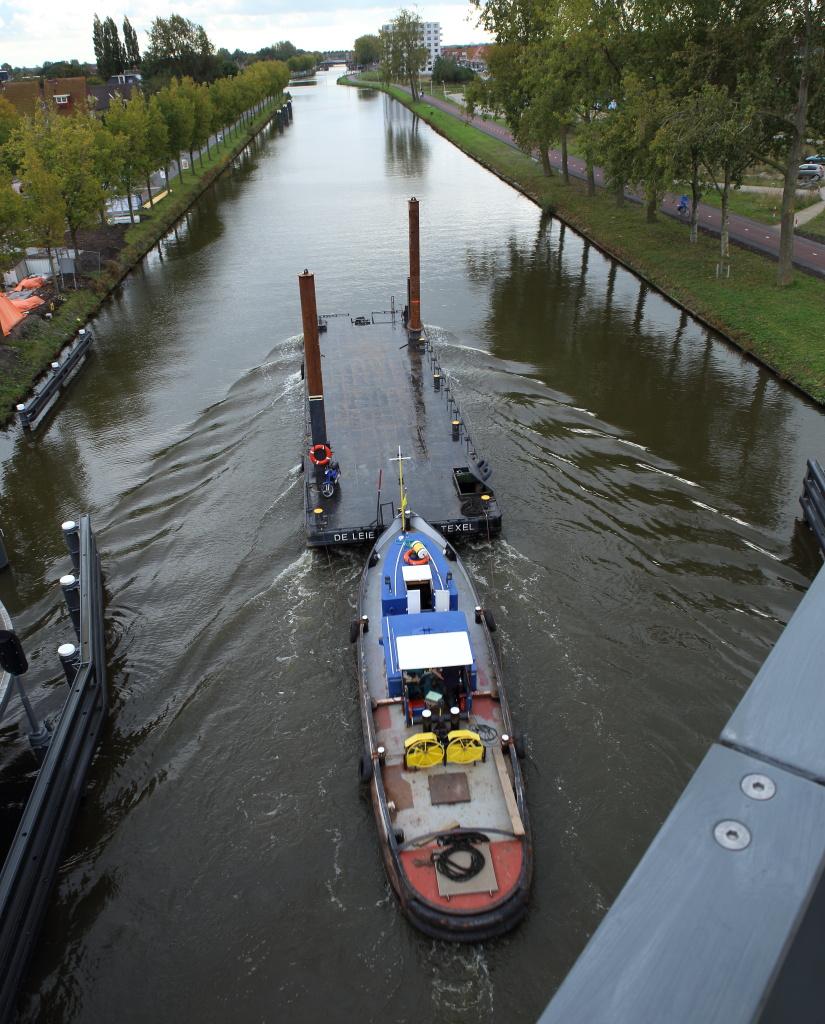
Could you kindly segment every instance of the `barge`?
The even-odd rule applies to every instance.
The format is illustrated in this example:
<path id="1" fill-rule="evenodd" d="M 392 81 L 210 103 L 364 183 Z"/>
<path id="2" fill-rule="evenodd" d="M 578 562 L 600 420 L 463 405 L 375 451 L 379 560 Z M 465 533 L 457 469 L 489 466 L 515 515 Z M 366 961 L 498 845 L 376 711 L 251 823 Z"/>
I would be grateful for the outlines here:
<path id="1" fill-rule="evenodd" d="M 299 277 L 304 340 L 305 431 L 303 460 L 305 530 L 308 547 L 371 544 L 394 521 L 398 509 L 383 487 L 389 461 L 400 444 L 410 458 L 406 472 L 421 515 L 447 538 L 465 535 L 489 538 L 501 531 L 501 511 L 490 482 L 491 466 L 478 450 L 466 418 L 459 405 L 454 384 L 441 366 L 439 357 L 420 320 L 420 280 L 417 199 L 409 200 L 410 264 L 406 306 L 398 309 L 393 296 L 383 309 L 317 314 L 314 276 L 306 269 Z M 336 462 L 339 474 L 332 484 L 330 466 Z"/>

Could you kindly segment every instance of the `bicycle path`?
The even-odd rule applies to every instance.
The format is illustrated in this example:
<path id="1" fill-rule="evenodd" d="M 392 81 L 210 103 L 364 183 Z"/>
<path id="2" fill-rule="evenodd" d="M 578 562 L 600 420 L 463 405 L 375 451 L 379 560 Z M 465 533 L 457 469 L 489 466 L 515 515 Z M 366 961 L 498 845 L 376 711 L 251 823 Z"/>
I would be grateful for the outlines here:
<path id="1" fill-rule="evenodd" d="M 729 214 L 729 235 L 731 241 L 777 260 L 779 252 L 779 229 L 737 214 Z M 794 236 L 793 262 L 796 267 L 813 275 L 825 278 L 825 242 L 817 243 L 799 236 Z M 470 119 L 449 102 L 424 94 L 421 99 L 443 111 L 471 124 L 488 135 L 518 149 L 510 132 L 497 122 L 485 120 L 477 115 Z M 698 221 L 701 229 L 718 237 L 721 232 L 721 210 L 708 204 L 700 203 Z M 569 174 L 579 179 L 586 180 L 586 163 L 578 158 L 568 157 Z M 661 212 L 677 221 L 681 219 L 676 211 L 677 196 L 668 196 L 661 206 Z M 551 166 L 561 169 L 561 150 L 549 150 Z M 604 178 L 602 169 L 595 168 L 596 184 L 603 186 Z M 637 202 L 642 202 L 638 196 L 628 194 L 628 199 Z"/>

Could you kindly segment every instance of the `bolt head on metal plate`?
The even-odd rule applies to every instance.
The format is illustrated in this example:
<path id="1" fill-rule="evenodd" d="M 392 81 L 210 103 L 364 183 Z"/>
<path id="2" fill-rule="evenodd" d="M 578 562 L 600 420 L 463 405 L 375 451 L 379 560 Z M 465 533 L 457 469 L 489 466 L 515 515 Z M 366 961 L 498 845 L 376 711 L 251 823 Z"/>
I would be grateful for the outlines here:
<path id="1" fill-rule="evenodd" d="M 745 849 L 751 842 L 751 834 L 748 828 L 740 822 L 732 820 L 725 820 L 718 823 L 714 829 L 714 837 L 718 844 L 727 850 L 738 851 Z"/>
<path id="2" fill-rule="evenodd" d="M 742 779 L 741 784 L 741 788 L 745 795 L 753 799 L 762 801 L 771 799 L 774 795 L 776 791 L 776 786 L 772 779 L 765 775 L 761 774 L 749 774 Z"/>

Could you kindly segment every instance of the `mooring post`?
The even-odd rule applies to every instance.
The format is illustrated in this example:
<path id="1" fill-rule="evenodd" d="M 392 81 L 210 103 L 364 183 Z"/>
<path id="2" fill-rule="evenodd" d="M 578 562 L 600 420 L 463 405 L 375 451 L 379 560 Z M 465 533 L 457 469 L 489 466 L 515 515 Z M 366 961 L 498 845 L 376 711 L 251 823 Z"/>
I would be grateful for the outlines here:
<path id="1" fill-rule="evenodd" d="M 305 269 L 299 276 L 299 284 L 303 327 L 305 375 L 309 405 L 312 448 L 318 445 L 328 445 L 325 415 L 319 334 L 314 275 Z M 316 465 L 317 475 L 323 474 L 323 467 Z"/>
<path id="2" fill-rule="evenodd" d="M 290 123 L 293 119 L 293 111 L 292 104 L 291 100 L 287 100 L 286 105 L 287 110 Z"/>
<path id="3" fill-rule="evenodd" d="M 417 198 L 413 197 L 408 201 L 409 219 L 409 319 L 407 325 L 407 330 L 411 340 L 418 340 L 422 331 L 422 326 L 420 312 L 420 256 L 419 233 L 419 204 Z"/>
<path id="4" fill-rule="evenodd" d="M 62 529 L 64 538 L 64 542 L 70 555 L 75 571 L 79 570 L 80 549 L 78 528 L 75 521 L 69 520 L 62 523 Z"/>
<path id="5" fill-rule="evenodd" d="M 79 640 L 80 636 L 80 600 L 79 583 L 76 577 L 70 573 L 60 578 L 60 583 L 75 631 Z"/>
<path id="6" fill-rule="evenodd" d="M 16 406 L 21 425 L 24 430 L 31 430 L 31 423 L 28 412 L 27 407 L 25 403 L 21 403 Z"/>
<path id="7" fill-rule="evenodd" d="M 58 653 L 66 678 L 68 685 L 72 687 L 78 671 L 79 665 L 76 645 L 72 643 L 63 643 L 58 648 Z"/>

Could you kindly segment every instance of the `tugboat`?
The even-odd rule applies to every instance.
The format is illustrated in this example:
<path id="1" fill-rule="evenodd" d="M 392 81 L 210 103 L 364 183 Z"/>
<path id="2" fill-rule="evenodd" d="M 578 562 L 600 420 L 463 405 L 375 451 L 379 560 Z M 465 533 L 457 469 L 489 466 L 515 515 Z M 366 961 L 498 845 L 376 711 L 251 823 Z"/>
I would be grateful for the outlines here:
<path id="1" fill-rule="evenodd" d="M 452 546 L 420 516 L 408 510 L 403 478 L 403 457 L 398 449 L 400 512 L 373 547 L 359 586 L 358 617 L 352 624 L 351 640 L 356 641 L 360 700 L 365 747 L 358 770 L 362 783 L 369 786 L 386 872 L 406 915 L 422 932 L 440 939 L 469 942 L 489 939 L 514 927 L 526 912 L 532 873 L 532 847 L 520 760 L 523 738 L 515 734 L 492 637 L 494 618 L 480 603 L 471 580 Z"/>

